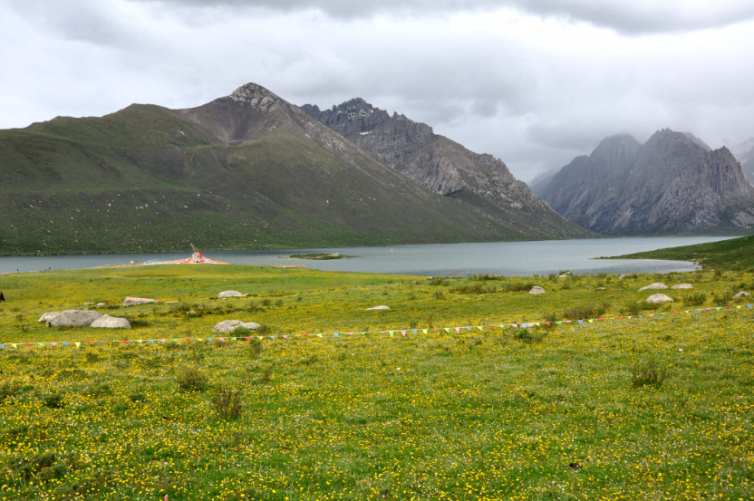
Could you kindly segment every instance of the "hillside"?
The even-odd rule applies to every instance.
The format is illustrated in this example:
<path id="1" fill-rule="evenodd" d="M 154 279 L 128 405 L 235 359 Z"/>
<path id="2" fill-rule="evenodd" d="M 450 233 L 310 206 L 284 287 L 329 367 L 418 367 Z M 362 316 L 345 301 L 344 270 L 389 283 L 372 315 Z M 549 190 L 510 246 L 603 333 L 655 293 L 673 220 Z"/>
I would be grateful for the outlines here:
<path id="1" fill-rule="evenodd" d="M 705 268 L 733 270 L 754 270 L 754 236 L 750 236 L 710 243 L 676 247 L 616 257 L 622 259 L 660 259 L 693 261 L 700 262 Z"/>
<path id="2" fill-rule="evenodd" d="M 360 98 L 356 98 L 327 110 L 321 110 L 315 105 L 303 105 L 301 109 L 331 129 L 417 183 L 439 194 L 461 200 L 495 218 L 534 224 L 562 237 L 588 237 L 593 235 L 555 212 L 524 183 L 516 180 L 504 163 L 490 155 L 473 153 L 462 145 L 434 132 L 429 125 L 413 121 L 396 113 L 391 116 L 385 111 L 375 107 Z"/>
<path id="3" fill-rule="evenodd" d="M 188 250 L 190 242 L 204 249 L 295 247 L 566 238 L 580 233 L 542 224 L 535 218 L 496 217 L 469 204 L 433 193 L 406 178 L 266 89 L 249 83 L 228 96 L 193 109 L 174 110 L 152 105 L 136 105 L 100 118 L 59 118 L 22 129 L 0 131 L 0 211 L 4 224 L 0 226 L 0 254 L 74 253 Z"/>
<path id="4" fill-rule="evenodd" d="M 542 192 L 542 196 L 559 213 L 585 227 L 597 232 L 610 235 L 717 234 L 744 234 L 754 232 L 754 189 L 745 179 L 740 166 L 728 149 L 713 150 L 694 136 L 665 129 L 657 132 L 643 145 L 627 134 L 608 137 L 588 156 L 578 157 L 558 172 Z"/>

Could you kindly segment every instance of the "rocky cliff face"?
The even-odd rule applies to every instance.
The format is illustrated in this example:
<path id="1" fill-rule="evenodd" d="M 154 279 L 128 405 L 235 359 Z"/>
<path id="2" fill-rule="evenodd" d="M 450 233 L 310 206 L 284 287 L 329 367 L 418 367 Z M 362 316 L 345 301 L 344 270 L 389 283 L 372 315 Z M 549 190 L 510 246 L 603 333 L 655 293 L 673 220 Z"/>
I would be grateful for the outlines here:
<path id="1" fill-rule="evenodd" d="M 666 129 L 655 133 L 643 146 L 627 134 L 608 137 L 588 156 L 578 157 L 560 171 L 542 192 L 543 196 L 556 211 L 585 227 L 604 234 L 652 234 L 750 232 L 754 229 L 754 188 L 746 182 L 740 165 L 727 148 L 712 151 L 695 136 Z"/>
<path id="2" fill-rule="evenodd" d="M 305 105 L 300 108 L 309 115 L 414 181 L 440 194 L 459 198 L 498 217 L 517 218 L 517 213 L 535 217 L 540 225 L 556 232 L 558 227 L 567 228 L 569 232 L 578 231 L 578 227 L 557 214 L 522 182 L 516 180 L 502 161 L 486 154 L 478 154 L 443 136 L 434 133 L 430 126 L 410 120 L 406 116 L 395 113 L 391 116 L 385 111 L 374 107 L 358 97 L 327 110 L 321 110 L 315 105 Z"/>

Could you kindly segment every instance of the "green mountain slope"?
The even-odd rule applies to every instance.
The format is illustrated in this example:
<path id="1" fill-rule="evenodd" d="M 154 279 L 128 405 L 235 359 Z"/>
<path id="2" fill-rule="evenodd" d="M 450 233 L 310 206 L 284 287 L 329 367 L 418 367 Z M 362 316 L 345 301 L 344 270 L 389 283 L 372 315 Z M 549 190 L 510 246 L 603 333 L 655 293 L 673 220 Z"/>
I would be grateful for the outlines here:
<path id="1" fill-rule="evenodd" d="M 717 242 L 670 248 L 616 257 L 622 259 L 632 258 L 641 259 L 661 259 L 695 261 L 700 263 L 706 268 L 734 270 L 749 270 L 754 269 L 754 235 Z"/>
<path id="2" fill-rule="evenodd" d="M 148 105 L 136 105 L 100 118 L 59 118 L 23 129 L 0 131 L 0 254 L 70 253 L 185 250 L 191 242 L 205 249 L 294 247 L 566 238 L 590 235 L 578 226 L 553 228 L 540 224 L 534 217 L 504 218 L 487 213 L 462 201 L 438 195 L 410 181 L 264 88 L 250 84 L 228 96 L 191 110 L 174 110 Z"/>

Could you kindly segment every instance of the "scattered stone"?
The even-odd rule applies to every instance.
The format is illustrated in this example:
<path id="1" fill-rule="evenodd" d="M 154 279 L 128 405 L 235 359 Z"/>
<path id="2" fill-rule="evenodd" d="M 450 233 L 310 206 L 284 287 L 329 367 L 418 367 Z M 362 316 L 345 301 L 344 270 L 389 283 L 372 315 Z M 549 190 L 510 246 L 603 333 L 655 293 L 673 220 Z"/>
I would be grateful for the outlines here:
<path id="1" fill-rule="evenodd" d="M 570 272 L 565 272 L 564 274 L 560 275 L 559 274 L 559 278 L 566 278 L 571 275 L 573 274 Z"/>
<path id="2" fill-rule="evenodd" d="M 667 288 L 669 287 L 662 283 L 656 283 L 649 285 L 638 290 L 641 291 L 648 290 L 661 289 L 669 289 Z"/>
<path id="3" fill-rule="evenodd" d="M 84 306 L 91 306 L 95 304 L 94 302 L 88 302 L 84 303 Z"/>
<path id="4" fill-rule="evenodd" d="M 95 328 L 116 328 L 131 329 L 131 324 L 127 319 L 123 318 L 112 317 L 107 315 L 103 315 L 95 320 L 91 323 L 90 327 Z"/>
<path id="5" fill-rule="evenodd" d="M 750 297 L 750 294 L 747 292 L 742 291 L 737 293 L 733 296 L 734 299 L 738 299 L 748 297 Z"/>
<path id="6" fill-rule="evenodd" d="M 529 294 L 543 294 L 546 292 L 545 289 L 539 286 L 534 286 L 529 292 Z"/>
<path id="7" fill-rule="evenodd" d="M 227 321 L 220 322 L 215 325 L 213 329 L 214 332 L 229 333 L 238 328 L 244 328 L 252 330 L 255 330 L 260 327 L 260 324 L 253 322 L 243 322 L 239 320 L 225 320 Z"/>
<path id="8" fill-rule="evenodd" d="M 159 301 L 154 299 L 143 298 L 131 297 L 127 297 L 123 302 L 122 306 L 126 307 L 146 304 L 153 303 L 159 303 Z"/>
<path id="9" fill-rule="evenodd" d="M 364 311 L 381 310 L 390 310 L 390 308 L 388 306 L 384 305 L 379 305 L 377 306 L 368 308 Z"/>
<path id="10" fill-rule="evenodd" d="M 88 327 L 96 320 L 103 315 L 95 311 L 87 310 L 68 310 L 56 315 L 51 319 L 47 320 L 46 325 L 49 327 Z"/>
<path id="11" fill-rule="evenodd" d="M 694 288 L 693 285 L 685 283 L 683 284 L 679 284 L 672 286 L 672 289 L 692 289 Z"/>
<path id="12" fill-rule="evenodd" d="M 101 303 L 97 303 L 97 306 L 106 306 L 107 303 L 103 302 L 99 302 Z"/>
<path id="13" fill-rule="evenodd" d="M 56 312 L 49 312 L 43 314 L 38 321 L 39 322 L 45 322 L 45 324 L 49 321 L 51 320 L 58 315 L 60 314 Z"/>
<path id="14" fill-rule="evenodd" d="M 623 274 L 619 276 L 618 279 L 621 280 L 628 278 L 630 276 L 627 274 Z"/>
<path id="15" fill-rule="evenodd" d="M 603 291 L 607 289 L 604 287 L 599 287 L 595 290 L 599 290 Z"/>
<path id="16" fill-rule="evenodd" d="M 244 295 L 238 291 L 234 291 L 230 290 L 231 291 L 224 291 L 218 294 L 218 298 L 239 297 L 244 297 Z"/>
<path id="17" fill-rule="evenodd" d="M 654 303 L 673 302 L 674 300 L 668 296 L 664 294 L 657 293 L 649 297 L 646 301 L 648 303 Z"/>

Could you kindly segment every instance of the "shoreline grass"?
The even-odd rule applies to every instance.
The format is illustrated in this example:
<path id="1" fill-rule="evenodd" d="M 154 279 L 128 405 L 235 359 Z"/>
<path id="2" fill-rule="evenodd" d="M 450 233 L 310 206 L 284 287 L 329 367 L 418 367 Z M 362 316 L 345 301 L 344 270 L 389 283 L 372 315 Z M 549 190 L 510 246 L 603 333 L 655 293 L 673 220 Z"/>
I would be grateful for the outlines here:
<path id="1" fill-rule="evenodd" d="M 0 350 L 0 499 L 19 499 L 180 500 L 469 499 L 679 499 L 749 499 L 754 497 L 752 416 L 754 381 L 751 370 L 753 309 L 737 308 L 707 314 L 667 315 L 639 320 L 530 327 L 524 330 L 444 331 L 390 336 L 294 337 L 284 340 L 104 345 Z M 367 327 L 381 330 L 533 321 L 553 313 L 562 318 L 593 308 L 607 316 L 649 295 L 637 289 L 657 281 L 694 284 L 692 291 L 666 290 L 680 310 L 687 295 L 705 294 L 705 308 L 728 291 L 754 289 L 754 274 L 741 272 L 644 275 L 622 281 L 613 276 L 571 276 L 551 282 L 544 278 L 424 278 L 233 265 L 218 267 L 127 267 L 0 276 L 7 303 L 0 303 L 0 342 L 41 340 L 208 338 L 214 323 L 233 318 L 260 322 L 269 334 L 342 332 Z M 97 329 L 53 330 L 36 323 L 42 312 L 85 307 L 84 302 L 108 302 L 99 312 L 132 318 L 134 329 L 128 332 Z M 120 308 L 126 294 L 181 303 Z M 253 295 L 242 299 L 210 299 L 229 288 Z M 536 280 L 548 293 L 533 297 L 522 286 Z M 389 304 L 391 311 L 364 311 L 377 304 Z"/>

